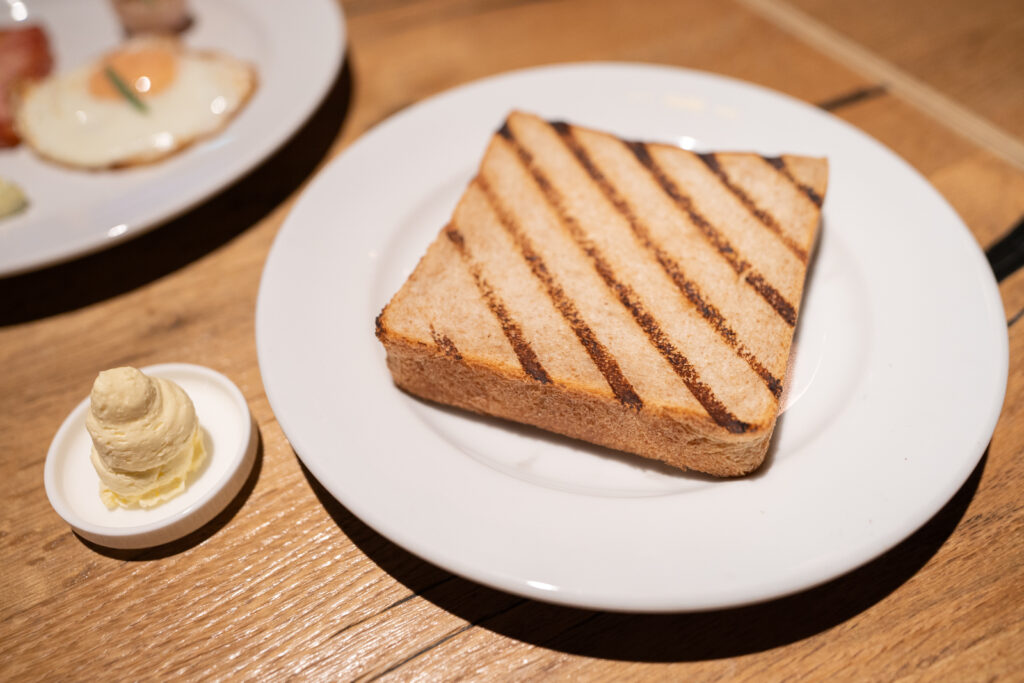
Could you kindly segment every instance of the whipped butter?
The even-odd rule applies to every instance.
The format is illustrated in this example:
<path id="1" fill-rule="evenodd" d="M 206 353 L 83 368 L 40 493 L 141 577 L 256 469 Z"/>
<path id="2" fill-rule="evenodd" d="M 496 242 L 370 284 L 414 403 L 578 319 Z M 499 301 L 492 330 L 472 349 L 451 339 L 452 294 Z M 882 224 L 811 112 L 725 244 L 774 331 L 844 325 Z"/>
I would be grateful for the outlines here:
<path id="1" fill-rule="evenodd" d="M 100 497 L 108 508 L 127 507 L 153 507 L 185 491 L 189 474 L 199 468 L 206 455 L 202 434 L 192 401 L 180 386 L 170 380 L 149 377 L 135 368 L 122 367 L 101 372 L 95 381 L 90 396 L 90 409 L 86 419 L 86 427 L 92 439 L 91 461 L 100 479 Z"/>

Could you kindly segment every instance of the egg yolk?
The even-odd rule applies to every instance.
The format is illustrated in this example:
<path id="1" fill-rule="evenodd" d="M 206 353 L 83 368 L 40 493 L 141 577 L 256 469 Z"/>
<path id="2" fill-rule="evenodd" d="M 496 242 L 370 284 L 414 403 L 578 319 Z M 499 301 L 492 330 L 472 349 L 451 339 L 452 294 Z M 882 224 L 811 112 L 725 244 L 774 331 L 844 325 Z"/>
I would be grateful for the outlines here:
<path id="1" fill-rule="evenodd" d="M 98 98 L 113 99 L 120 99 L 124 97 L 119 91 L 107 72 L 108 68 L 113 70 L 126 86 L 139 96 L 156 94 L 169 86 L 174 80 L 176 72 L 176 56 L 170 49 L 157 47 L 147 47 L 128 51 L 115 52 L 105 57 L 89 78 L 89 92 Z"/>

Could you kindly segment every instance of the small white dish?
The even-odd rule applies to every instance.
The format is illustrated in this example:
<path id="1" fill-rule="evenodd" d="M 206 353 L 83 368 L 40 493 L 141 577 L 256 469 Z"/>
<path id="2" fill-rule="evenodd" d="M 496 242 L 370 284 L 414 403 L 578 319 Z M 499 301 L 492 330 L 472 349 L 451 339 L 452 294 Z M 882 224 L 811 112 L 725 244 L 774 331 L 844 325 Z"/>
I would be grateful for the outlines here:
<path id="1" fill-rule="evenodd" d="M 44 471 L 45 488 L 52 507 L 80 536 L 106 547 L 122 549 L 146 548 L 176 540 L 198 529 L 215 517 L 239 493 L 253 466 L 258 440 L 249 408 L 240 390 L 225 376 L 204 366 L 180 363 L 169 363 L 140 368 L 145 374 L 171 380 L 179 384 L 192 399 L 204 436 L 208 457 L 197 473 L 190 475 L 186 491 L 151 509 L 108 509 L 99 497 L 99 480 L 89 458 L 91 442 L 85 423 L 90 404 L 88 398 L 79 403 L 61 425 L 48 450 Z"/>

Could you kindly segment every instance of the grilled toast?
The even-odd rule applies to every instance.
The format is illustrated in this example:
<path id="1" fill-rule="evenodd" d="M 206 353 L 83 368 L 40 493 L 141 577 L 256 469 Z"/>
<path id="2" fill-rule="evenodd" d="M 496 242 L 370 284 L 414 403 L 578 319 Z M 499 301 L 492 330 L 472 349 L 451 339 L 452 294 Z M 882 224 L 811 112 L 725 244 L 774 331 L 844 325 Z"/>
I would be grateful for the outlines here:
<path id="1" fill-rule="evenodd" d="M 408 279 L 376 319 L 376 334 L 387 350 L 387 363 L 397 385 L 419 397 L 511 420 L 719 477 L 747 474 L 762 464 L 776 421 L 808 262 L 816 236 L 828 173 L 826 159 L 791 156 L 769 158 L 747 153 L 694 153 L 671 145 L 629 142 L 601 132 L 514 111 L 491 140 L 479 168 L 450 218 Z"/>

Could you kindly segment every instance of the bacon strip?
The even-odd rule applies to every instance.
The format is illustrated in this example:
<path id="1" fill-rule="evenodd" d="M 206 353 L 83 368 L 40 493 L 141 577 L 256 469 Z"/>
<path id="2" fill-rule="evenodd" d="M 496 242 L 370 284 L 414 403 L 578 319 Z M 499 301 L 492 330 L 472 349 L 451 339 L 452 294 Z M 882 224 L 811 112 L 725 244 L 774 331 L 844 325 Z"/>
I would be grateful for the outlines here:
<path id="1" fill-rule="evenodd" d="M 13 128 L 13 102 L 12 95 L 16 87 L 24 81 L 43 78 L 51 71 L 53 62 L 46 33 L 39 27 L 33 26 L 8 29 L 0 29 L 0 147 L 10 147 L 18 144 L 20 140 Z"/>

